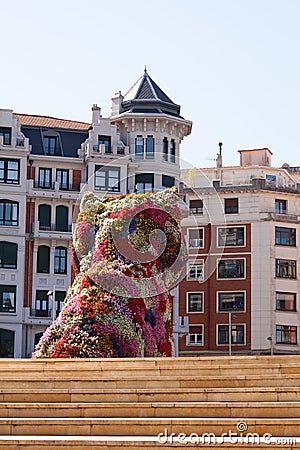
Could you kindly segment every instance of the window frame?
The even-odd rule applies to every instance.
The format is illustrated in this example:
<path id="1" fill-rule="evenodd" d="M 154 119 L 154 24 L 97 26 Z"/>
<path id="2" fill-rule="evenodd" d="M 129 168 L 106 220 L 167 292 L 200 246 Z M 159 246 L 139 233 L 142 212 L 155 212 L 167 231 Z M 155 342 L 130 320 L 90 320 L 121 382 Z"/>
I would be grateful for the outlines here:
<path id="1" fill-rule="evenodd" d="M 109 154 L 113 153 L 112 151 L 111 136 L 109 135 L 98 135 L 98 149 L 101 144 L 105 145 L 104 146 L 104 154 Z"/>
<path id="2" fill-rule="evenodd" d="M 61 190 L 69 190 L 69 180 L 70 176 L 69 169 L 56 169 L 56 182 L 58 182 L 60 191 Z M 66 183 L 64 180 L 66 174 Z"/>
<path id="3" fill-rule="evenodd" d="M 298 335 L 297 337 L 298 331 L 298 327 L 295 325 L 288 325 L 276 324 L 276 344 L 283 345 L 297 345 L 298 341 Z M 287 333 L 291 336 L 291 332 L 294 334 L 295 338 L 295 342 L 288 341 L 288 342 L 284 339 L 282 339 L 283 333 Z M 280 341 L 278 338 L 280 335 Z M 281 329 L 278 328 L 281 327 Z"/>
<path id="4" fill-rule="evenodd" d="M 218 226 L 217 229 L 217 247 L 220 248 L 226 248 L 235 247 L 233 248 L 240 247 L 246 247 L 246 228 L 245 224 L 240 226 L 228 226 L 222 227 L 224 226 Z M 230 244 L 226 245 L 227 243 L 227 234 L 228 236 L 227 230 L 237 230 L 242 228 L 243 232 L 243 244 Z M 220 231 L 222 230 L 226 230 L 226 233 L 224 239 L 224 244 L 223 246 L 220 242 Z M 239 239 L 241 238 L 236 238 L 236 242 Z"/>
<path id="5" fill-rule="evenodd" d="M 217 280 L 241 280 L 246 279 L 246 258 L 240 258 L 236 257 L 234 258 L 224 258 L 218 259 L 217 272 Z M 244 262 L 243 265 L 243 276 L 239 277 L 240 276 L 228 277 L 221 277 L 219 271 L 220 263 L 224 261 L 239 261 L 239 260 Z"/>
<path id="6" fill-rule="evenodd" d="M 106 192 L 120 192 L 120 175 L 121 171 L 119 166 L 115 166 L 95 165 L 94 176 L 94 189 L 95 191 Z M 118 173 L 118 178 L 109 176 L 109 171 L 113 171 Z M 117 180 L 117 181 L 113 186 L 109 186 L 110 180 Z M 97 185 L 97 180 L 103 180 L 104 178 L 104 185 L 98 184 Z M 100 174 L 105 174 L 103 175 L 105 176 L 101 175 Z"/>
<path id="7" fill-rule="evenodd" d="M 0 268 L 3 269 L 17 269 L 18 261 L 18 244 L 13 242 L 5 241 L 0 241 Z M 14 264 L 8 264 L 6 259 L 8 256 L 11 257 L 13 251 L 14 254 L 12 259 L 16 261 L 15 262 Z M 4 247 L 9 247 L 7 248 Z"/>
<path id="8" fill-rule="evenodd" d="M 38 180 L 38 187 L 42 189 L 51 189 L 53 188 L 52 183 L 52 168 L 49 168 L 39 167 Z"/>
<path id="9" fill-rule="evenodd" d="M 3 219 L 0 215 L 0 226 L 9 226 L 18 227 L 19 225 L 19 202 L 11 200 L 5 199 L 0 199 L 0 213 L 2 208 L 3 208 Z M 8 218 L 6 214 L 7 212 L 7 206 L 5 205 L 10 205 L 10 213 Z M 15 220 L 14 218 L 15 214 L 17 218 Z M 4 205 L 1 207 L 2 203 Z"/>
<path id="10" fill-rule="evenodd" d="M 67 274 L 67 264 L 68 250 L 66 247 L 60 246 L 56 246 L 54 252 L 54 273 L 57 274 Z M 65 254 L 64 256 L 60 254 L 56 254 L 61 251 L 64 250 Z"/>
<path id="11" fill-rule="evenodd" d="M 204 312 L 204 291 L 189 291 L 187 292 L 186 293 L 186 312 L 189 314 L 203 314 Z M 200 297 L 201 308 L 197 310 L 191 310 L 190 307 L 190 296 L 192 296 L 193 295 L 199 295 Z"/>
<path id="12" fill-rule="evenodd" d="M 35 294 L 35 316 L 38 317 L 50 317 L 49 298 L 47 294 L 47 290 L 40 289 L 36 289 Z M 37 308 L 38 304 L 39 301 L 40 303 L 41 308 Z M 38 295 L 42 295 L 41 296 L 41 298 L 38 298 Z M 39 293 L 43 293 L 43 295 L 41 294 Z M 43 307 L 45 306 L 46 308 Z"/>
<path id="13" fill-rule="evenodd" d="M 191 249 L 203 249 L 205 244 L 205 231 L 204 227 L 192 227 L 187 229 L 187 240 L 188 248 Z M 202 237 L 196 238 L 191 238 L 189 233 L 194 231 L 197 231 L 202 232 Z M 199 245 L 191 246 L 191 241 L 200 241 Z"/>
<path id="14" fill-rule="evenodd" d="M 47 134 L 43 135 L 43 146 L 45 154 L 45 155 L 54 156 L 60 155 L 59 146 L 59 142 L 58 135 L 45 135 Z M 54 142 L 54 146 L 53 147 L 52 142 Z"/>
<path id="15" fill-rule="evenodd" d="M 246 344 L 246 323 L 237 323 L 235 324 L 231 324 L 231 345 L 234 346 L 245 346 Z M 215 325 L 217 326 L 216 334 L 216 345 L 219 346 L 229 346 L 229 324 L 219 323 Z M 236 329 L 239 327 L 242 327 L 243 333 L 243 342 L 238 342 L 234 340 L 234 337 L 233 332 L 238 332 L 240 331 Z M 220 327 L 222 327 L 227 330 L 227 340 L 224 342 L 220 342 Z M 226 334 L 226 330 L 224 330 L 225 332 Z"/>
<path id="16" fill-rule="evenodd" d="M 0 284 L 0 313 L 16 314 L 16 308 L 17 290 L 17 286 L 15 285 Z M 9 308 L 5 308 L 4 305 L 4 301 L 6 300 L 13 301 L 13 305 Z M 4 299 L 3 296 L 5 294 L 13 294 L 13 298 Z"/>
<path id="17" fill-rule="evenodd" d="M 36 269 L 36 273 L 50 274 L 50 247 L 46 245 L 43 244 L 38 246 L 37 250 Z M 47 254 L 45 253 L 47 250 Z"/>
<path id="18" fill-rule="evenodd" d="M 226 197 L 228 198 L 224 198 L 224 213 L 227 214 L 239 214 L 239 197 Z M 234 206 L 227 206 L 227 203 L 232 202 L 233 204 L 233 201 L 236 201 L 236 205 Z"/>
<path id="19" fill-rule="evenodd" d="M 297 279 L 297 260 L 289 260 L 280 258 L 276 258 L 275 261 L 275 278 L 293 279 Z M 287 272 L 287 276 L 283 275 L 286 270 Z"/>
<path id="20" fill-rule="evenodd" d="M 162 160 L 164 161 L 168 161 L 169 159 L 169 142 L 167 137 L 164 137 L 162 141 Z"/>
<path id="21" fill-rule="evenodd" d="M 8 127 L 0 127 L 0 136 L 3 137 L 3 145 L 11 145 L 12 133 L 12 128 Z"/>
<path id="22" fill-rule="evenodd" d="M 292 228 L 286 227 L 275 226 L 275 245 L 278 245 L 288 247 L 296 247 L 296 228 Z M 288 240 L 290 241 L 292 237 L 292 242 L 290 243 L 283 243 L 286 242 L 286 237 L 283 236 L 286 234 L 288 233 L 290 237 L 289 238 Z M 289 233 L 286 231 L 283 230 L 289 230 Z"/>
<path id="23" fill-rule="evenodd" d="M 217 306 L 216 310 L 219 314 L 220 313 L 236 312 L 240 312 L 242 313 L 246 312 L 246 294 L 247 294 L 245 290 L 238 290 L 234 291 L 217 291 L 216 294 L 216 300 Z M 241 296 L 242 293 L 243 297 L 243 307 L 242 309 L 234 308 L 234 307 L 226 309 L 221 309 L 220 306 L 220 297 L 221 295 L 228 296 Z M 233 304 L 237 302 L 236 298 L 233 302 Z"/>
<path id="24" fill-rule="evenodd" d="M 172 163 L 176 163 L 176 144 L 174 139 L 170 139 L 169 148 L 169 162 Z"/>
<path id="25" fill-rule="evenodd" d="M 288 201 L 284 199 L 275 199 L 275 213 L 278 214 L 287 214 L 287 209 Z"/>
<path id="26" fill-rule="evenodd" d="M 203 201 L 202 199 L 190 199 L 189 202 L 189 208 L 190 214 L 201 215 L 203 215 L 204 206 Z M 202 204 L 202 206 L 193 206 L 191 204 L 193 201 L 195 205 L 197 201 L 197 204 L 200 205 Z"/>
<path id="27" fill-rule="evenodd" d="M 21 160 L 17 159 L 0 158 L 0 166 L 3 161 L 3 168 L 0 167 L 0 175 L 2 170 L 3 172 L 3 178 L 0 178 L 0 183 L 7 184 L 20 184 L 20 161 Z M 10 171 L 15 172 L 17 172 L 17 178 L 10 178 L 9 179 L 8 174 Z M 17 170 L 9 168 L 9 163 L 17 163 Z"/>
<path id="28" fill-rule="evenodd" d="M 154 173 L 141 173 L 135 175 L 135 189 L 136 193 L 140 193 L 153 192 L 154 190 Z M 139 185 L 143 185 L 143 189 L 139 189 L 138 186 Z M 143 180 L 144 177 L 144 181 L 138 181 L 138 179 Z M 148 182 L 147 180 L 148 178 Z M 148 188 L 147 186 L 148 184 Z"/>
<path id="29" fill-rule="evenodd" d="M 297 312 L 297 293 L 293 292 L 288 292 L 276 291 L 275 294 L 275 305 L 276 311 L 282 311 L 293 312 Z M 280 307 L 280 303 L 278 302 L 290 302 L 288 301 L 292 301 L 293 305 L 293 308 Z M 292 300 L 284 299 L 280 299 L 279 300 L 278 295 L 292 295 L 293 297 L 293 299 Z"/>
<path id="30" fill-rule="evenodd" d="M 188 333 L 186 337 L 186 346 L 199 346 L 203 347 L 204 345 L 204 324 L 189 324 L 189 329 Z M 201 342 L 191 342 L 191 336 L 201 336 Z M 195 328 L 196 328 L 199 327 L 200 333 L 190 333 L 190 329 Z M 197 339 L 198 338 L 194 339 L 197 340 Z"/>
<path id="31" fill-rule="evenodd" d="M 175 186 L 175 178 L 171 176 L 163 174 L 162 175 L 162 187 L 163 189 L 167 189 L 172 187 Z"/>
<path id="32" fill-rule="evenodd" d="M 193 261 L 188 261 L 187 266 L 187 277 L 186 275 L 187 281 L 195 281 L 199 282 L 200 281 L 204 281 L 204 259 L 197 259 Z M 200 269 L 200 276 L 193 278 L 192 278 L 190 274 L 193 267 L 197 267 L 197 265 Z M 195 272 L 197 276 L 198 269 L 197 271 L 197 268 Z M 199 267 L 203 266 L 202 267 L 202 268 Z"/>

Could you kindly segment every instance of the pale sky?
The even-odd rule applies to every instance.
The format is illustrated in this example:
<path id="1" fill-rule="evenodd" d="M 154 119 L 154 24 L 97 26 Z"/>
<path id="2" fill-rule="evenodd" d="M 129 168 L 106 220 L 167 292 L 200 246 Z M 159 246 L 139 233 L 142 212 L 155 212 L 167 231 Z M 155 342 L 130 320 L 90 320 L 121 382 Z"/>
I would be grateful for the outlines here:
<path id="1" fill-rule="evenodd" d="M 19 113 L 38 114 L 91 122 L 91 107 L 94 102 L 102 107 L 103 116 L 110 116 L 111 97 L 120 89 L 124 95 L 143 73 L 145 64 L 149 74 L 174 102 L 180 104 L 182 116 L 193 122 L 192 134 L 183 141 L 181 155 L 184 160 L 197 167 L 211 166 L 218 150 L 218 142 L 223 141 L 223 165 L 239 165 L 237 149 L 269 147 L 273 154 L 272 166 L 281 166 L 285 161 L 292 165 L 300 165 L 299 151 L 300 57 L 300 0 L 116 0 L 112 1 L 94 0 L 2 0 L 0 11 L 1 23 L 0 108 L 9 108 Z"/>

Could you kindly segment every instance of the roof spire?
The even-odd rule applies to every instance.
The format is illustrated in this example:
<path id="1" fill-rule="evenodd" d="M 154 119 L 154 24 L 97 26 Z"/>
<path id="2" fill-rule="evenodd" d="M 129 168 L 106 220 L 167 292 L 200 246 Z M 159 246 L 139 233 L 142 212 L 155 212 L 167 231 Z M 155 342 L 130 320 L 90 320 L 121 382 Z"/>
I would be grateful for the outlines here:
<path id="1" fill-rule="evenodd" d="M 144 68 L 144 73 L 147 74 L 147 69 L 146 64 Z"/>

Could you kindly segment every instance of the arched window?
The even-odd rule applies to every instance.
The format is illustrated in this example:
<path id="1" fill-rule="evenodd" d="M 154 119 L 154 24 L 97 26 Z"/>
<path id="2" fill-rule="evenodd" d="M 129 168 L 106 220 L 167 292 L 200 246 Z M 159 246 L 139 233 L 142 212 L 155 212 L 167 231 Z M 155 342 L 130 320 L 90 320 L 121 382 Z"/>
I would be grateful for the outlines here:
<path id="1" fill-rule="evenodd" d="M 18 245 L 14 243 L 4 241 L 0 241 L 0 268 L 11 269 L 16 269 L 17 267 L 17 259 Z"/>
<path id="2" fill-rule="evenodd" d="M 18 226 L 19 207 L 19 203 L 18 202 L 10 201 L 12 200 L 1 199 L 0 202 L 0 225 L 9 226 Z"/>
<path id="3" fill-rule="evenodd" d="M 14 331 L 12 331 L 0 328 L 0 358 L 13 358 L 14 356 Z"/>
<path id="4" fill-rule="evenodd" d="M 67 273 L 67 248 L 61 246 L 55 248 L 54 265 L 54 273 L 65 274 Z"/>
<path id="5" fill-rule="evenodd" d="M 38 247 L 37 258 L 37 272 L 40 273 L 49 273 L 50 263 L 50 249 L 48 246 L 42 245 Z"/>
<path id="6" fill-rule="evenodd" d="M 39 205 L 38 209 L 38 213 L 39 229 L 42 230 L 50 230 L 51 228 L 51 206 L 46 204 L 41 204 L 43 205 Z"/>
<path id="7" fill-rule="evenodd" d="M 56 231 L 68 231 L 68 207 L 61 205 L 60 205 L 56 207 Z"/>

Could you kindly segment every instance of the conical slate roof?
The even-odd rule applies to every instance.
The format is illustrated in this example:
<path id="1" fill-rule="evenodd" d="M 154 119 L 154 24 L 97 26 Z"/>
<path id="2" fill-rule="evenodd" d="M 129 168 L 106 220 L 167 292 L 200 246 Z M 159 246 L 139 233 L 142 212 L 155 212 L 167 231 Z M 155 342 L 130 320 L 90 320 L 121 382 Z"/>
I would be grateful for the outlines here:
<path id="1" fill-rule="evenodd" d="M 121 106 L 122 108 L 122 112 L 143 113 L 168 114 L 180 117 L 180 106 L 174 103 L 155 82 L 154 82 L 145 69 L 144 73 L 125 95 Z"/>

